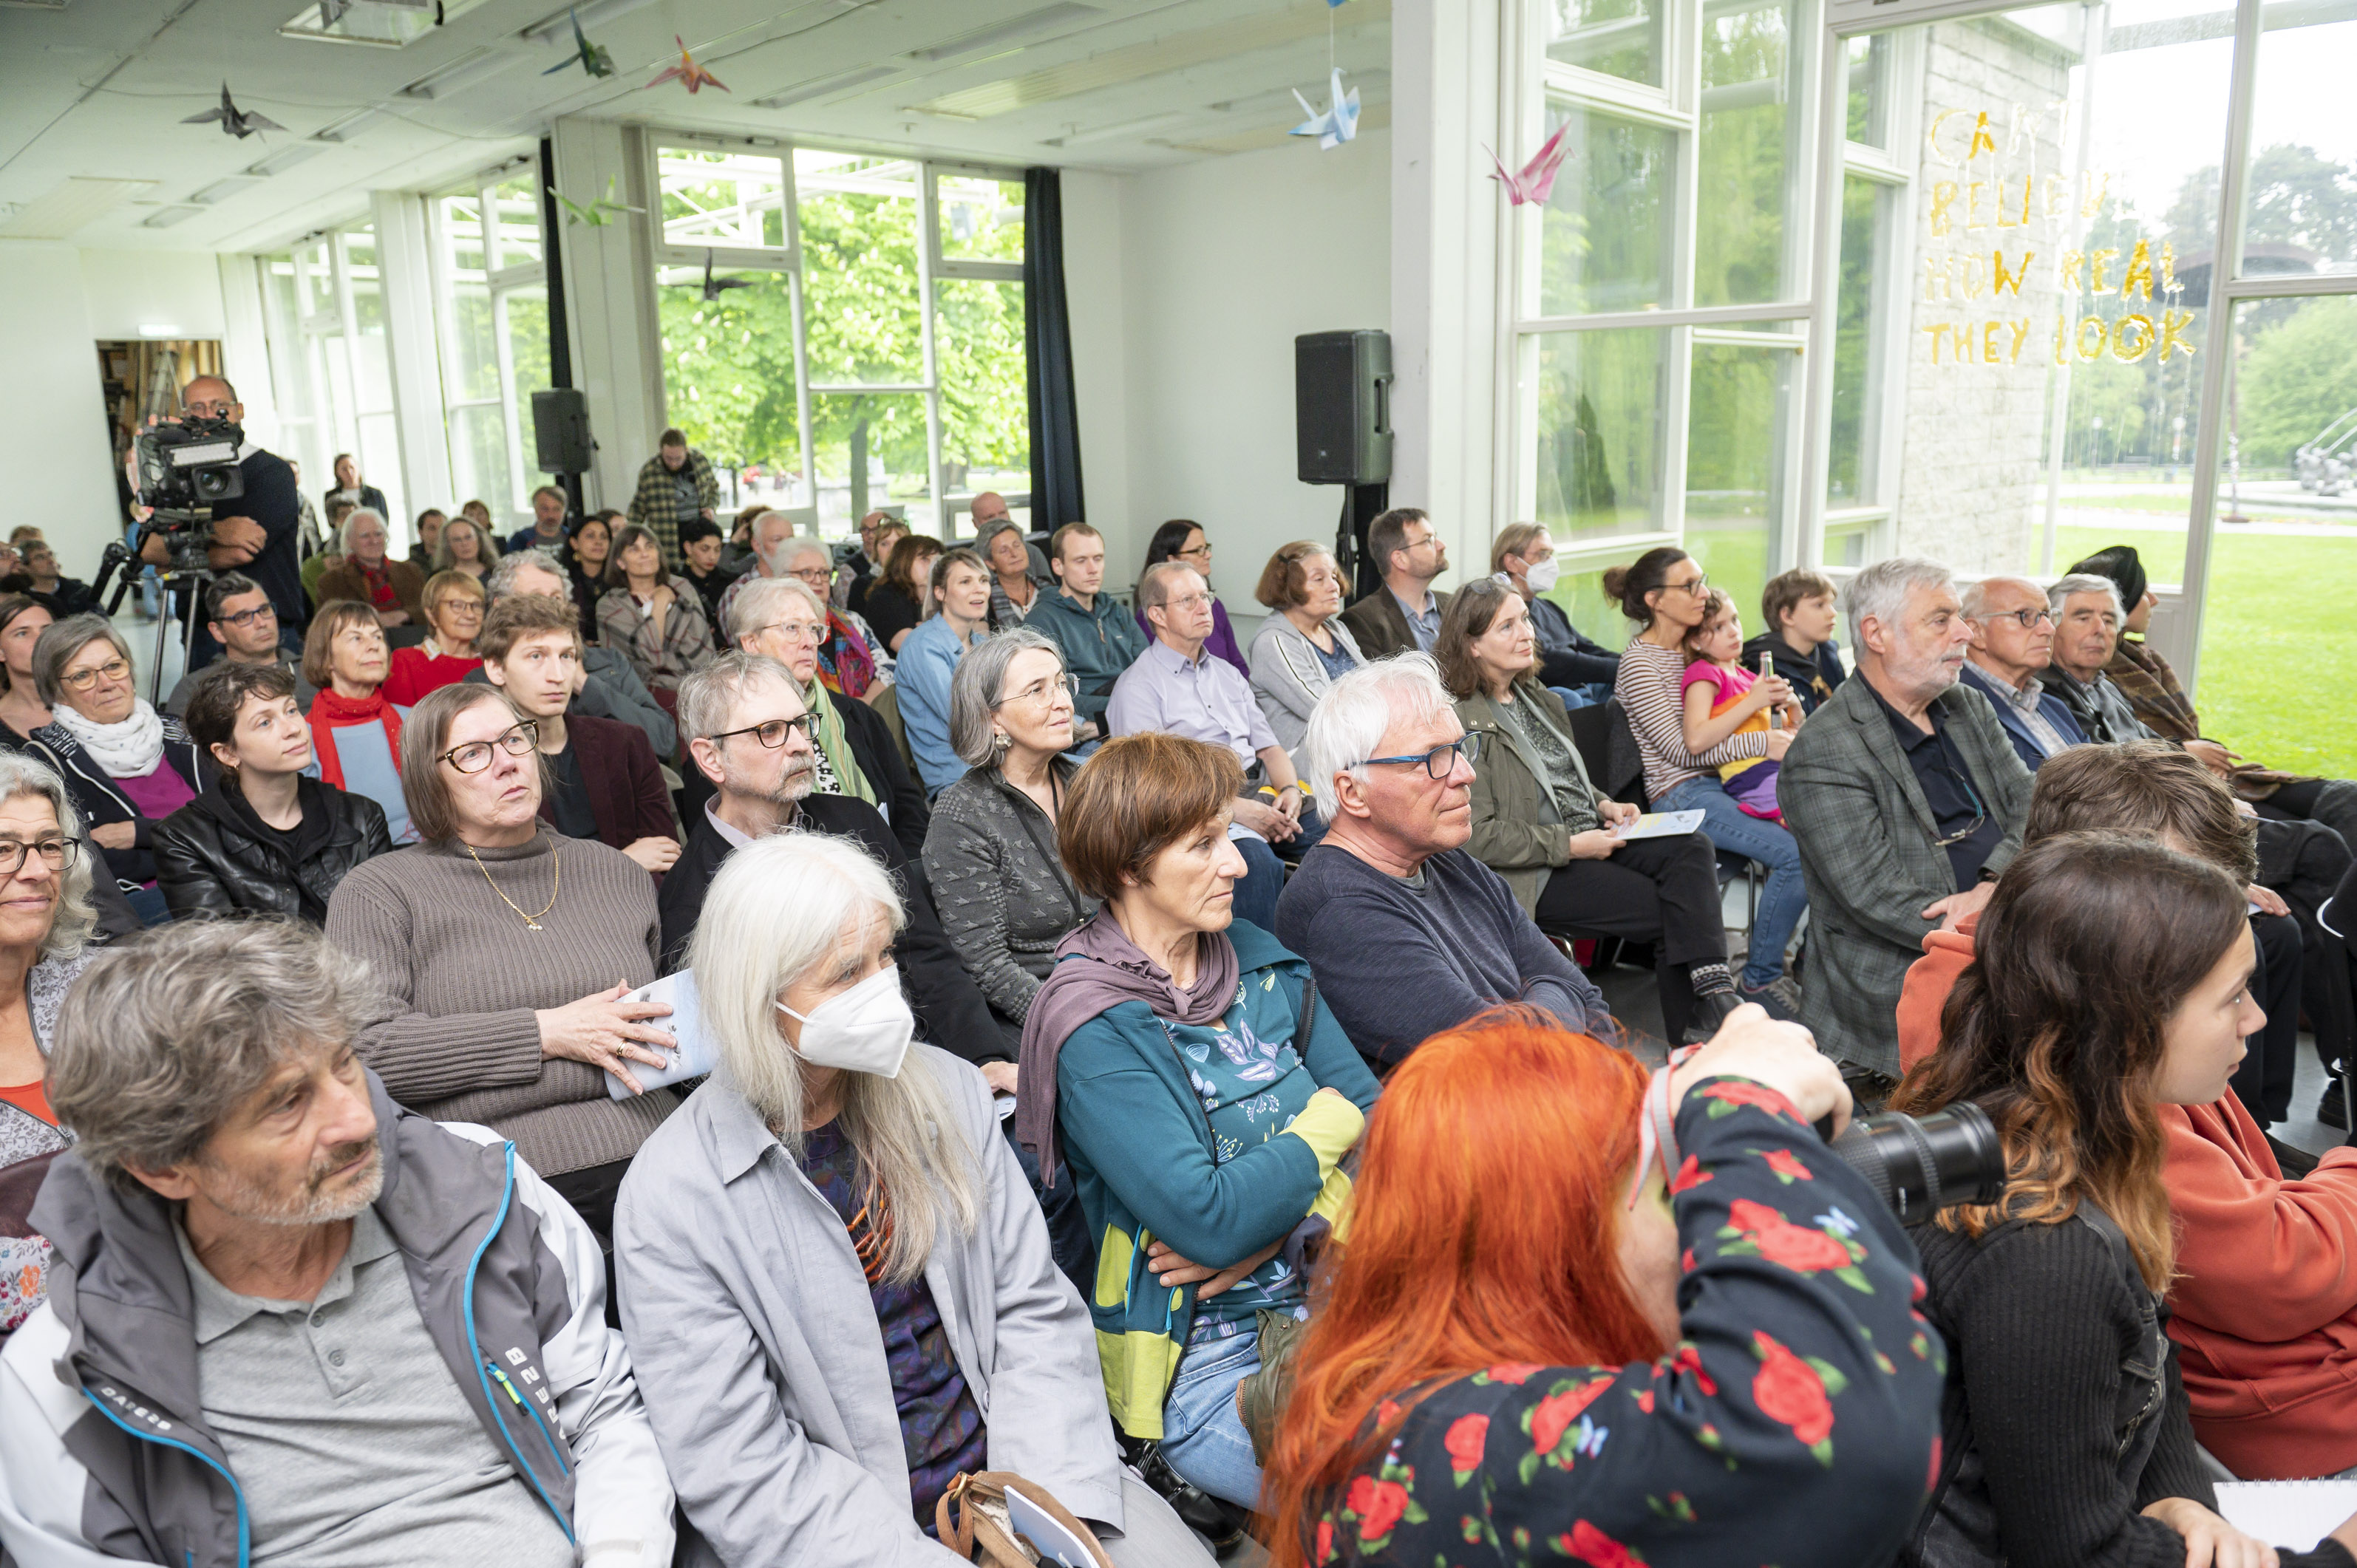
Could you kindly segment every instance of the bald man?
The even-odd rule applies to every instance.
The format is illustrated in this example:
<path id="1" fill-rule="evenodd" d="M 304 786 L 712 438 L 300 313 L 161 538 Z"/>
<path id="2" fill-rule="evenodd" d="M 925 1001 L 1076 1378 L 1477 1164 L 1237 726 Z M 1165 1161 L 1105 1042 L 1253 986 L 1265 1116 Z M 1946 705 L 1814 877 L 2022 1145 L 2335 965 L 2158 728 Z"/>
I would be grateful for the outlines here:
<path id="1" fill-rule="evenodd" d="M 214 572 L 238 570 L 263 588 L 277 616 L 283 644 L 299 650 L 308 610 L 299 575 L 301 500 L 294 470 L 285 460 L 259 447 L 249 438 L 239 449 L 239 469 L 244 485 L 242 497 L 215 504 L 210 564 Z M 192 379 L 182 392 L 180 417 L 242 420 L 243 410 L 233 386 L 223 378 L 201 375 Z M 199 669 L 220 655 L 221 645 L 199 624 L 188 668 Z M 161 565 L 169 554 L 159 536 L 143 544 L 142 558 Z"/>

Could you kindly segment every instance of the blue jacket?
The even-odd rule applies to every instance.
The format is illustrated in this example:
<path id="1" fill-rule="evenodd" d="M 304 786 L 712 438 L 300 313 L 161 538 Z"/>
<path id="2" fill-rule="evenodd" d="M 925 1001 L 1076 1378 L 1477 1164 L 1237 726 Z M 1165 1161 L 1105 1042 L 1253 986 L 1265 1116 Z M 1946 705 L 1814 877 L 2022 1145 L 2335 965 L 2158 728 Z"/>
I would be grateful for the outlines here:
<path id="1" fill-rule="evenodd" d="M 929 800 L 964 775 L 969 766 L 957 757 L 951 744 L 949 720 L 952 682 L 956 665 L 968 647 L 978 645 L 987 634 L 977 630 L 971 642 L 961 643 L 945 618 L 936 615 L 919 625 L 903 644 L 896 666 L 895 680 L 899 689 L 899 710 L 905 732 Z"/>
<path id="2" fill-rule="evenodd" d="M 2018 708 L 1995 692 L 1995 680 L 1968 660 L 1959 683 L 1984 695 L 2025 766 L 2034 774 L 2045 757 Z M 2088 738 L 2062 699 L 2050 691 L 2042 691 L 2038 704 L 2040 712 L 2069 745 L 2087 745 Z"/>

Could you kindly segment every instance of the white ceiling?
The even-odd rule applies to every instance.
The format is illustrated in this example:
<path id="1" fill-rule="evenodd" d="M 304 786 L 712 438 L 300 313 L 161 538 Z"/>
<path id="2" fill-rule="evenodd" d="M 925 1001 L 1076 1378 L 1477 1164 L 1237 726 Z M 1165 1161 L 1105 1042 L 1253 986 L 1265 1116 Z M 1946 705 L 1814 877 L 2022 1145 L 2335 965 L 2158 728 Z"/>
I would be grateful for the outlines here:
<path id="1" fill-rule="evenodd" d="M 799 139 L 1006 164 L 1131 171 L 1281 144 L 1300 116 L 1290 89 L 1324 109 L 1329 55 L 1361 93 L 1363 129 L 1389 123 L 1389 0 L 581 0 L 586 33 L 613 55 L 615 76 L 591 81 L 576 67 L 542 75 L 572 51 L 559 0 L 445 0 L 445 26 L 382 0 L 356 0 L 343 28 L 423 29 L 402 48 L 365 46 L 281 31 L 318 27 L 317 6 L 275 0 L 0 0 L 0 235 L 69 239 L 86 248 L 261 251 L 363 212 L 370 189 L 436 189 L 526 150 L 557 115 L 583 115 L 689 130 Z M 241 107 L 287 127 L 240 140 L 183 118 L 216 106 L 224 79 Z M 731 91 L 646 85 L 678 57 L 675 32 Z M 333 141 L 318 136 L 370 108 L 384 111 Z M 558 37 L 544 43 L 526 36 L 554 16 Z M 195 210 L 169 228 L 149 222 L 175 209 Z"/>

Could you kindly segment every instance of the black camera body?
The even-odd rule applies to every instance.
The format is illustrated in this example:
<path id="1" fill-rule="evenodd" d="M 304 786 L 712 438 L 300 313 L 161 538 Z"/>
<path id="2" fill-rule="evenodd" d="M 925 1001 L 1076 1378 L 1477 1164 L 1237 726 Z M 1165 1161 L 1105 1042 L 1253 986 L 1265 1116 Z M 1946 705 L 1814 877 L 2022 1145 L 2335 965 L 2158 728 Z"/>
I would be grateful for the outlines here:
<path id="1" fill-rule="evenodd" d="M 176 423 L 157 423 L 138 433 L 135 444 L 139 501 L 156 513 L 151 522 L 160 532 L 179 532 L 210 519 L 212 503 L 242 498 L 244 489 L 238 455 L 245 437 L 239 424 L 225 418 L 193 418 Z"/>

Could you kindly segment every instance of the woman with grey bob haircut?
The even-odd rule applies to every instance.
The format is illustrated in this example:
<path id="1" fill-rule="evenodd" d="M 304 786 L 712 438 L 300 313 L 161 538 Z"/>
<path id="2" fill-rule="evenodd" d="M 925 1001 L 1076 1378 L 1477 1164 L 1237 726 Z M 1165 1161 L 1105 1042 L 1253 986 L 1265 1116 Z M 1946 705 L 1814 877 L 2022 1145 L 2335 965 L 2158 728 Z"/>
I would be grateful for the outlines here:
<path id="1" fill-rule="evenodd" d="M 1182 1553 L 1152 1561 L 1209 1564 L 1159 1500 L 1123 1480 L 1085 1309 L 1052 1262 L 1045 1225 L 998 1128 L 989 1090 L 972 1066 L 920 1044 L 889 953 L 904 916 L 888 875 L 854 843 L 795 830 L 737 848 L 714 879 L 689 953 L 698 1014 L 718 1060 L 709 1080 L 652 1135 L 624 1182 L 616 1212 L 616 1261 L 625 1335 L 667 1467 L 711 1562 L 877 1568 L 934 1554 L 919 1531 L 959 1471 L 1011 1470 L 1044 1487 L 1074 1514 Z"/>

